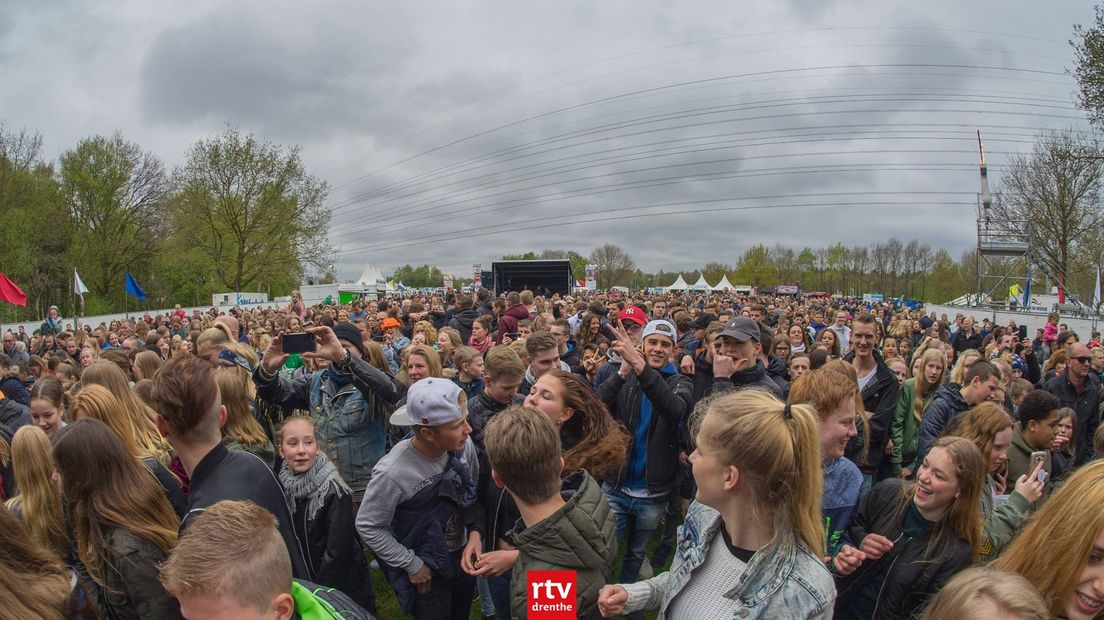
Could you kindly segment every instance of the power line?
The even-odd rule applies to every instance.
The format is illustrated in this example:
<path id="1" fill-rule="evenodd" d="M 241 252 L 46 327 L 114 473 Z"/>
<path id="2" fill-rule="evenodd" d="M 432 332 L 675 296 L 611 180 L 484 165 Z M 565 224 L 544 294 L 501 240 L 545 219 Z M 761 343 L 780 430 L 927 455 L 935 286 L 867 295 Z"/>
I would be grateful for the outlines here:
<path id="1" fill-rule="evenodd" d="M 865 64 L 845 64 L 786 68 L 725 75 L 686 81 L 651 87 L 604 97 L 538 114 L 468 135 L 422 151 L 399 160 L 387 166 L 368 172 L 369 176 L 487 134 L 506 128 L 603 103 L 621 100 L 633 96 L 648 93 L 656 93 L 693 85 L 712 84 L 755 77 L 775 75 L 792 75 L 833 70 L 874 69 L 965 69 L 975 71 L 991 71 L 1033 75 L 1049 75 L 1066 77 L 1066 73 L 1039 69 L 1013 68 L 988 65 L 948 63 L 867 63 Z"/>
<path id="2" fill-rule="evenodd" d="M 712 181 L 739 178 L 770 176 L 774 174 L 750 174 L 746 171 L 732 172 L 725 171 L 627 182 L 607 185 L 595 190 L 566 190 L 559 195 L 530 197 L 504 201 L 495 199 L 499 197 L 522 192 L 527 193 L 544 188 L 578 183 L 605 178 L 610 174 L 593 175 L 562 180 L 458 200 L 449 198 L 447 202 L 434 206 L 429 213 L 417 216 L 412 219 L 402 218 L 405 214 L 419 211 L 418 206 L 388 211 L 388 220 L 402 220 L 381 224 L 371 217 L 369 221 L 343 220 L 342 233 L 347 234 L 371 228 L 374 234 L 384 234 L 393 230 L 399 230 L 423 222 L 438 221 L 444 217 L 494 212 L 525 206 L 542 205 L 549 201 L 583 197 L 618 191 L 659 187 L 698 181 Z M 621 171 L 619 175 L 636 174 L 689 165 L 694 166 L 707 165 L 711 162 L 694 162 L 690 164 L 676 164 Z M 976 163 L 942 168 L 942 170 L 964 170 L 976 172 Z M 879 166 L 874 166 L 863 170 L 917 170 L 911 166 L 896 169 Z M 463 205 L 474 202 L 485 202 L 494 200 L 494 205 L 474 208 Z M 800 167 L 775 169 L 795 173 L 803 172 Z M 1007 141 L 989 138 L 989 143 L 1006 142 L 1029 143 L 1025 141 Z M 831 166 L 831 171 L 842 171 L 844 165 Z M 707 149 L 674 153 L 680 154 L 703 152 Z M 734 162 L 759 158 L 733 158 Z M 975 138 L 962 138 L 963 141 L 973 142 Z M 926 150 L 925 152 L 958 152 Z M 361 222 L 351 227 L 349 222 Z M 990 151 L 996 155 L 1004 151 Z M 903 152 L 911 153 L 920 151 L 910 150 Z M 792 142 L 816 142 L 814 140 Z M 879 150 L 878 154 L 890 152 Z M 792 155 L 779 155 L 785 158 Z"/>
<path id="3" fill-rule="evenodd" d="M 362 194 L 331 207 L 335 212 L 362 201 L 381 196 L 416 185 L 422 187 L 425 182 L 499 164 L 492 160 L 497 157 L 512 156 L 516 159 L 520 152 L 530 151 L 554 142 L 566 142 L 569 138 L 597 135 L 609 129 L 674 119 L 689 118 L 695 115 L 706 115 L 732 111 L 741 111 L 788 106 L 816 102 L 825 104 L 929 101 L 956 101 L 962 103 L 980 103 L 1073 110 L 1071 103 L 1063 106 L 1034 103 L 1009 102 L 1007 97 L 992 97 L 978 94 L 975 98 L 960 98 L 942 93 L 895 95 L 891 98 L 876 94 L 853 97 L 830 96 L 826 97 L 791 98 L 749 102 L 736 105 L 706 107 L 648 116 L 581 129 L 542 140 L 487 153 L 413 176 L 384 187 Z M 581 143 L 571 143 L 542 151 L 562 150 L 598 142 L 606 142 L 609 138 L 599 138 Z M 513 139 L 519 136 L 510 136 L 482 145 L 487 146 L 503 140 Z M 617 137 L 634 137 L 643 133 L 635 132 Z M 470 166 L 481 162 L 489 162 L 479 166 Z"/>
<path id="4" fill-rule="evenodd" d="M 723 37 L 659 47 L 595 61 L 555 71 L 474 97 L 451 108 L 449 112 L 461 109 L 472 104 L 519 88 L 525 85 L 538 82 L 593 66 L 655 52 L 738 38 L 744 40 L 753 37 L 768 36 L 766 32 L 758 32 L 737 36 Z M 1002 50 L 921 44 L 858 44 L 852 43 L 778 48 L 774 51 L 801 49 L 844 47 L 917 47 L 951 49 L 957 51 L 1009 54 L 1015 57 L 1030 57 L 1051 60 L 1066 61 L 1062 58 Z M 891 30 L 948 32 L 978 34 L 980 31 L 933 28 L 885 26 L 871 29 L 880 33 Z M 497 107 L 492 105 L 460 116 L 451 116 L 440 122 L 423 129 L 406 133 L 401 137 L 406 138 L 421 134 L 459 119 Z M 543 94 L 559 88 L 566 88 L 590 81 L 595 81 L 624 73 L 623 71 L 595 76 L 587 80 L 565 84 L 553 89 L 546 90 L 505 101 L 500 105 Z M 1064 46 L 1066 42 L 1024 35 L 1016 35 L 1009 33 L 986 33 L 990 36 L 1058 43 Z M 720 56 L 744 53 L 771 53 L 769 49 L 744 50 L 734 53 L 721 53 L 684 59 L 677 62 L 691 62 Z M 852 28 L 826 28 L 780 31 L 776 34 L 786 34 L 822 31 L 836 31 L 865 30 L 869 28 L 856 27 Z M 362 174 L 334 185 L 337 189 L 378 173 L 383 169 Z M 632 70 L 643 70 L 669 63 L 657 63 L 632 68 Z M 381 138 L 386 139 L 400 132 L 396 131 Z M 403 129 L 414 129 L 410 126 Z"/>
<path id="5" fill-rule="evenodd" d="M 689 201 L 604 210 L 603 213 L 620 213 L 632 211 L 635 217 L 639 219 L 677 215 L 681 216 L 704 213 L 739 211 L 774 208 L 787 209 L 807 207 L 862 206 L 926 206 L 930 207 L 963 206 L 974 206 L 976 202 L 893 201 L 871 202 L 867 203 L 851 201 L 831 203 L 821 202 L 810 202 L 794 204 L 770 205 L 752 205 L 736 207 L 723 207 L 650 213 L 638 213 L 641 210 L 698 204 L 707 204 L 740 200 L 741 198 L 716 199 Z M 461 230 L 441 235 L 432 235 L 433 239 L 422 238 L 407 242 L 387 244 L 373 244 L 343 249 L 337 253 L 341 255 L 367 250 L 380 251 L 440 243 L 451 240 L 460 241 L 515 232 L 536 230 L 564 225 L 554 222 L 537 225 L 526 225 L 510 228 L 496 227 L 490 231 L 483 228 Z M 570 224 L 584 224 L 623 220 L 624 216 L 606 216 L 598 218 L 575 220 Z M 532 221 L 540 221 L 575 216 L 571 215 L 551 218 L 540 218 Z"/>

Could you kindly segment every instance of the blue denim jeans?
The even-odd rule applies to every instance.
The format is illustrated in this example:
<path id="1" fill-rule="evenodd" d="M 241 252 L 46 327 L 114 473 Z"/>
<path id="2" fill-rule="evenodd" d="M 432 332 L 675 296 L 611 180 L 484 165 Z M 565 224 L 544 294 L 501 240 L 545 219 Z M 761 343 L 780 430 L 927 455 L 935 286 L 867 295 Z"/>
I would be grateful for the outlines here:
<path id="1" fill-rule="evenodd" d="M 486 577 L 487 586 L 494 605 L 496 615 L 499 620 L 511 620 L 511 600 L 510 583 L 512 575 L 512 570 L 501 575 Z"/>
<path id="2" fill-rule="evenodd" d="M 638 580 L 638 573 L 644 559 L 647 546 L 660 524 L 668 503 L 667 495 L 651 498 L 638 498 L 627 495 L 620 490 L 604 487 L 603 492 L 616 517 L 617 536 L 619 540 L 627 538 L 626 550 L 619 581 L 623 583 L 632 583 Z"/>
<path id="3" fill-rule="evenodd" d="M 481 576 L 477 578 L 477 587 L 479 595 L 481 608 L 481 614 L 484 616 L 492 616 L 495 612 L 495 608 L 488 582 L 486 577 Z"/>

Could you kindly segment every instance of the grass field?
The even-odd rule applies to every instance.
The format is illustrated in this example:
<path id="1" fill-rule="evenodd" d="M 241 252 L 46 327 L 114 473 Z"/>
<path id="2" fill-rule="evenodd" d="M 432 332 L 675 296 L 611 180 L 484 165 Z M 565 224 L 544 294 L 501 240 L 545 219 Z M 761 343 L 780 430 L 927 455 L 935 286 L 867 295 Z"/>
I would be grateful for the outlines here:
<path id="1" fill-rule="evenodd" d="M 377 599 L 377 617 L 381 620 L 396 620 L 412 617 L 401 613 L 393 590 L 381 571 L 374 569 L 371 571 L 373 584 Z M 469 616 L 470 620 L 480 620 L 481 616 L 479 603 L 477 601 L 472 604 L 471 612 Z M 659 542 L 661 532 L 658 532 L 649 545 L 648 554 L 649 559 L 652 552 Z M 620 564 L 623 559 L 624 551 L 621 547 L 619 553 L 618 567 L 615 576 L 620 569 Z M 651 620 L 656 617 L 656 612 L 647 612 L 646 617 Z"/>

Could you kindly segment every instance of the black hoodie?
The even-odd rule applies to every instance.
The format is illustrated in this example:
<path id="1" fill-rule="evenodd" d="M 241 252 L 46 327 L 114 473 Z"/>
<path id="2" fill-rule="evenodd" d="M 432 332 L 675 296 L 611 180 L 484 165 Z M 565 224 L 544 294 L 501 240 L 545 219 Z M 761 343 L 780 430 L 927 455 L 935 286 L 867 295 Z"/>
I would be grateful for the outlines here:
<path id="1" fill-rule="evenodd" d="M 460 333 L 462 345 L 467 346 L 471 336 L 472 327 L 479 314 L 475 309 L 468 309 L 456 313 L 448 324 L 448 326 L 458 330 Z"/>
<path id="2" fill-rule="evenodd" d="M 763 389 L 780 399 L 784 397 L 777 383 L 767 375 L 767 370 L 762 361 L 756 360 L 755 366 L 734 373 L 729 377 L 714 377 L 709 394 L 718 394 L 730 391 L 751 388 Z"/>

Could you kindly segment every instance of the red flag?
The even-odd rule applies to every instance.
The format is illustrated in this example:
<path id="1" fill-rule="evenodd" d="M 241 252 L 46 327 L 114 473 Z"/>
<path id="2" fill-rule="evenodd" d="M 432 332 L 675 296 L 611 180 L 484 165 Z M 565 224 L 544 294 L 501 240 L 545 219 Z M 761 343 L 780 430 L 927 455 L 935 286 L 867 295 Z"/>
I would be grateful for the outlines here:
<path id="1" fill-rule="evenodd" d="M 0 300 L 16 305 L 25 307 L 27 303 L 27 296 L 18 286 L 3 274 L 0 272 Z"/>

